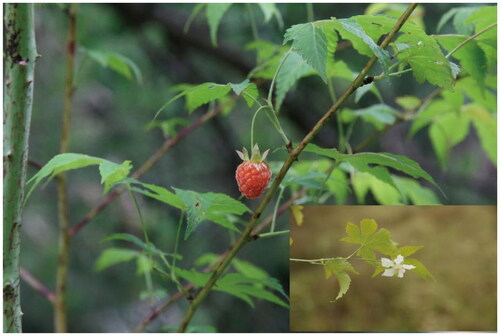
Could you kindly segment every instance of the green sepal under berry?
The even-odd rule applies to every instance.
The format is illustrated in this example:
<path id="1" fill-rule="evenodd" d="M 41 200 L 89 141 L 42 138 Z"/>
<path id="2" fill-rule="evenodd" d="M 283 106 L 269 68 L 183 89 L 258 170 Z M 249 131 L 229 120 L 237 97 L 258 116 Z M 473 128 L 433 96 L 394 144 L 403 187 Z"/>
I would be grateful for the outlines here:
<path id="1" fill-rule="evenodd" d="M 261 162 L 265 160 L 269 152 L 269 149 L 265 151 L 261 155 L 258 145 L 256 143 L 252 149 L 251 157 L 246 149 L 247 148 L 243 147 L 242 151 L 236 151 L 239 157 L 244 161 L 249 161 L 257 163 Z"/>

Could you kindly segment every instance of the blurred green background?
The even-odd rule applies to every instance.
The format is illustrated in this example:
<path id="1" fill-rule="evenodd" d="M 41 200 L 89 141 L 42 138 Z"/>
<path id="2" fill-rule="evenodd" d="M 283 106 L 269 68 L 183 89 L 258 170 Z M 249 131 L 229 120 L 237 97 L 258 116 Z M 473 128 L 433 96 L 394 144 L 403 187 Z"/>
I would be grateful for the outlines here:
<path id="1" fill-rule="evenodd" d="M 353 275 L 349 291 L 339 301 L 333 302 L 338 293 L 338 283 L 333 277 L 326 281 L 323 267 L 306 263 L 290 262 L 291 331 L 338 331 L 415 332 L 438 331 L 497 331 L 497 245 L 496 206 L 308 206 L 303 209 L 304 221 L 303 226 L 291 225 L 292 244 L 290 254 L 292 258 L 308 259 L 349 256 L 357 247 L 339 240 L 344 237 L 347 221 L 357 224 L 364 218 L 376 219 L 379 227 L 388 229 L 392 234 L 392 239 L 401 245 L 425 245 L 413 256 L 426 266 L 435 278 L 436 282 L 423 280 L 411 271 L 406 272 L 403 278 L 378 276 L 372 279 L 373 267 L 361 261 L 352 259 L 352 264 L 361 275 Z"/>
<path id="2" fill-rule="evenodd" d="M 77 71 L 72 120 L 71 151 L 105 158 L 117 162 L 130 159 L 136 169 L 164 142 L 166 136 L 157 128 L 146 131 L 145 127 L 164 103 L 173 96 L 172 87 L 180 83 L 241 82 L 255 65 L 255 53 L 244 48 L 253 39 L 246 5 L 236 4 L 226 13 L 219 28 L 217 49 L 211 45 L 206 18 L 201 14 L 193 23 L 188 33 L 183 33 L 184 25 L 196 4 L 81 4 L 78 9 L 77 30 L 78 48 L 120 53 L 134 61 L 142 72 L 143 84 L 138 84 L 85 58 L 81 50 L 77 55 Z M 94 272 L 93 265 L 101 250 L 114 244 L 98 242 L 115 231 L 141 235 L 138 220 L 129 197 L 124 194 L 104 210 L 72 240 L 68 292 L 69 330 L 83 332 L 127 332 L 150 311 L 149 303 L 139 300 L 139 293 L 145 288 L 143 279 L 135 276 L 135 265 L 119 265 L 99 273 Z M 226 193 L 236 198 L 239 194 L 233 173 L 240 161 L 234 150 L 249 145 L 251 112 L 241 100 L 228 117 L 218 116 L 179 143 L 140 180 L 168 187 Z M 65 67 L 67 18 L 63 10 L 66 5 L 35 5 L 37 50 L 42 57 L 37 60 L 33 111 L 29 154 L 32 159 L 44 164 L 58 153 Z M 366 149 L 406 155 L 417 161 L 433 176 L 449 197 L 445 202 L 451 204 L 496 204 L 496 169 L 481 150 L 474 132 L 452 152 L 448 172 L 439 168 L 427 135 L 419 134 L 411 143 L 405 140 L 409 125 L 401 124 Z M 23 233 L 22 264 L 50 288 L 54 289 L 57 243 L 56 185 L 49 183 L 45 188 L 35 190 L 23 213 Z M 287 331 L 289 324 L 288 310 L 259 301 L 254 309 L 233 297 L 218 293 L 209 296 L 195 317 L 193 324 L 212 325 L 223 332 Z M 296 89 L 288 95 L 279 117 L 290 139 L 299 140 L 331 105 L 327 90 L 318 76 L 301 80 Z M 259 265 L 288 288 L 288 237 L 284 236 L 268 241 L 258 241 L 241 250 L 241 258 Z M 97 169 L 87 168 L 69 173 L 70 222 L 74 224 L 102 199 L 102 190 Z M 172 249 L 179 213 L 149 199 L 139 198 L 154 244 L 166 250 Z M 231 242 L 227 232 L 216 225 L 205 222 L 179 250 L 186 257 L 181 266 L 190 267 L 203 252 L 221 253 Z M 27 332 L 52 332 L 52 306 L 23 282 L 22 286 L 23 330 Z M 262 12 L 253 4 L 260 37 L 281 45 L 285 28 L 307 21 L 307 13 L 305 4 L 277 4 L 285 22 L 282 30 L 274 19 L 265 25 Z M 403 93 L 423 97 L 433 90 L 433 86 L 398 77 L 389 84 L 379 86 L 386 103 L 395 106 L 394 99 Z M 314 4 L 315 19 L 342 18 L 364 13 L 368 4 Z M 277 148 L 283 144 L 265 118 L 257 118 L 256 139 L 262 148 Z M 429 33 L 433 33 L 441 16 L 456 4 L 424 4 L 422 18 Z M 188 303 L 181 302 L 153 324 L 151 330 L 178 323 Z M 160 116 L 160 120 L 181 116 L 191 122 L 207 111 L 205 106 L 188 116 L 179 100 Z M 317 136 L 315 143 L 326 148 L 335 144 L 337 126 L 333 120 Z M 347 48 L 337 55 L 353 69 L 360 69 L 367 59 Z M 355 133 L 354 144 L 375 131 L 371 125 L 363 125 Z M 284 160 L 285 151 L 271 152 L 270 161 Z M 356 106 L 365 107 L 377 101 L 368 95 Z M 288 227 L 287 215 L 278 221 L 278 230 Z M 342 81 L 333 84 L 338 93 L 349 83 Z M 450 22 L 442 32 L 455 32 Z M 254 208 L 257 201 L 246 201 L 250 208 Z M 27 175 L 31 176 L 37 171 L 30 167 Z M 347 203 L 355 203 L 355 197 L 351 195 Z M 175 289 L 167 286 L 167 293 Z M 284 200 L 291 195 L 287 190 Z"/>

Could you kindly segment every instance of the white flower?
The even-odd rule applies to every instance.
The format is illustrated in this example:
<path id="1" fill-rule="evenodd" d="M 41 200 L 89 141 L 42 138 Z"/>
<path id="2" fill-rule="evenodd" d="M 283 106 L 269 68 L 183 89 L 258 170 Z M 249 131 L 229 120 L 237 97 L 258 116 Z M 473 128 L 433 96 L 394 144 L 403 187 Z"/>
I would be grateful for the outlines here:
<path id="1" fill-rule="evenodd" d="M 416 266 L 403 264 L 404 258 L 402 255 L 398 255 L 394 261 L 391 260 L 386 258 L 381 258 L 381 262 L 382 266 L 386 268 L 383 274 L 381 275 L 384 276 L 391 277 L 397 274 L 399 278 L 402 278 L 406 270 L 414 269 L 415 267 Z"/>

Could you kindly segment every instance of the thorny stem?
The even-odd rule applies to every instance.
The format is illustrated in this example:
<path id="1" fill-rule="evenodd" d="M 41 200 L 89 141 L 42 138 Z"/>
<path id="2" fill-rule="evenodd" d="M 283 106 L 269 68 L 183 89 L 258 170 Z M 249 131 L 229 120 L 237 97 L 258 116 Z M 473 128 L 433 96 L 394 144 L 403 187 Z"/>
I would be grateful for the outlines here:
<path id="1" fill-rule="evenodd" d="M 377 57 L 373 55 L 353 82 L 332 106 L 315 125 L 312 129 L 303 139 L 296 148 L 291 151 L 276 178 L 252 216 L 246 225 L 244 230 L 238 240 L 213 272 L 209 280 L 192 301 L 179 327 L 178 332 L 185 332 L 193 316 L 204 299 L 210 292 L 212 288 L 228 266 L 234 257 L 244 245 L 248 242 L 250 234 L 256 223 L 273 196 L 292 164 L 297 160 L 299 155 L 331 117 L 343 104 L 360 85 L 368 72 L 377 61 Z M 410 4 L 406 10 L 398 20 L 393 28 L 381 44 L 381 48 L 385 48 L 409 17 L 418 4 Z"/>
<path id="2" fill-rule="evenodd" d="M 146 162 L 132 175 L 132 178 L 138 179 L 145 173 L 167 152 L 179 142 L 193 132 L 202 125 L 210 120 L 221 112 L 224 108 L 240 97 L 234 96 L 233 98 L 215 108 L 194 121 L 180 132 L 174 137 L 166 140 L 160 148 L 148 158 Z M 98 205 L 88 212 L 86 216 L 77 223 L 72 226 L 69 230 L 69 235 L 72 236 L 77 233 L 101 211 L 126 189 L 122 188 L 117 188 L 102 200 Z"/>
<path id="3" fill-rule="evenodd" d="M 3 105 L 4 109 L 3 130 L 3 190 L 4 194 L 3 201 L 3 332 L 16 333 L 22 332 L 22 316 L 20 295 L 19 260 L 21 245 L 21 233 L 23 201 L 27 167 L 30 124 L 31 120 L 35 62 L 37 58 L 34 23 L 34 4 L 6 3 L 4 7 L 4 88 Z"/>
<path id="4" fill-rule="evenodd" d="M 67 282 L 69 263 L 69 245 L 70 245 L 68 232 L 69 220 L 69 208 L 67 190 L 67 177 L 65 173 L 62 173 L 57 176 L 56 181 L 58 200 L 59 238 L 59 242 L 58 261 L 56 273 L 56 294 L 54 321 L 55 333 L 63 333 L 67 332 L 67 309 L 66 305 L 67 297 Z M 68 26 L 66 72 L 65 85 L 64 105 L 62 115 L 61 138 L 60 153 L 66 153 L 69 149 L 71 126 L 71 117 L 72 101 L 74 90 L 75 48 L 76 42 L 76 20 L 78 4 L 75 3 L 70 5 L 68 12 L 69 26 Z"/>
<path id="5" fill-rule="evenodd" d="M 172 304 L 183 297 L 181 290 L 179 292 L 175 294 L 166 302 L 155 310 L 140 323 L 134 328 L 132 332 L 139 332 L 143 331 L 146 326 L 150 323 L 163 312 L 167 310 Z M 278 209 L 278 216 L 282 215 L 287 209 L 295 203 L 295 201 L 304 195 L 307 189 L 308 188 L 303 187 L 300 191 L 296 192 L 293 196 Z M 261 237 L 260 232 L 272 222 L 273 215 L 269 215 L 265 220 L 255 227 L 251 234 L 252 237 Z M 217 261 L 207 267 L 204 271 L 207 272 L 211 271 L 218 263 L 223 258 L 224 258 L 231 249 L 227 249 L 225 252 L 220 255 Z M 192 290 L 195 287 L 191 284 L 188 284 L 183 287 L 184 292 Z"/>

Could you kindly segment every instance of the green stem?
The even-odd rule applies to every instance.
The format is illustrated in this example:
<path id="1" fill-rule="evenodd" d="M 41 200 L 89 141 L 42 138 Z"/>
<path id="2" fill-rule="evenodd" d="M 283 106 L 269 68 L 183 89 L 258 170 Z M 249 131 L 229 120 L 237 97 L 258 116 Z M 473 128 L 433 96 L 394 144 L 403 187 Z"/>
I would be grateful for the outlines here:
<path id="1" fill-rule="evenodd" d="M 308 2 L 307 4 L 306 2 L 307 17 L 307 21 L 310 22 L 314 21 L 314 16 L 313 3 Z"/>
<path id="2" fill-rule="evenodd" d="M 490 29 L 491 29 L 497 25 L 497 22 L 496 22 L 492 24 L 491 24 L 475 34 L 471 36 L 462 42 L 449 52 L 445 57 L 445 58 L 449 58 L 452 55 L 458 50 L 466 44 L 472 40 L 476 38 L 482 34 Z"/>
<path id="3" fill-rule="evenodd" d="M 280 191 L 276 202 L 273 214 L 273 218 L 270 229 L 270 233 L 273 233 L 275 228 L 275 225 L 279 204 L 281 200 L 285 187 L 280 187 Z"/>
<path id="4" fill-rule="evenodd" d="M 70 246 L 68 230 L 69 222 L 69 208 L 67 192 L 67 177 L 65 173 L 57 175 L 56 183 L 58 199 L 59 241 L 58 261 L 56 273 L 56 294 L 54 321 L 55 329 L 55 333 L 67 333 L 67 283 L 69 264 L 69 250 Z M 77 8 L 78 4 L 71 4 L 68 10 L 68 16 L 69 22 L 67 38 L 67 53 L 64 104 L 62 116 L 60 153 L 65 153 L 69 151 L 71 124 L 71 117 L 72 101 L 74 90 L 75 57 L 76 37 L 76 24 Z"/>
<path id="5" fill-rule="evenodd" d="M 285 234 L 289 234 L 290 232 L 290 230 L 285 230 L 281 231 L 277 231 L 265 233 L 259 235 L 259 238 L 269 238 Z"/>
<path id="6" fill-rule="evenodd" d="M 253 38 L 255 40 L 259 40 L 259 36 L 258 32 L 254 15 L 252 7 L 250 3 L 246 3 L 246 5 L 249 15 L 252 32 Z"/>
<path id="7" fill-rule="evenodd" d="M 4 169 L 3 186 L 3 313 L 3 332 L 18 333 L 22 332 L 22 317 L 20 298 L 19 258 L 21 245 L 20 230 L 27 167 L 30 123 L 32 108 L 34 71 L 37 54 L 36 49 L 34 25 L 34 4 L 6 3 L 4 9 L 4 94 L 3 158 Z"/>
<path id="8" fill-rule="evenodd" d="M 291 52 L 292 49 L 290 48 L 281 60 L 275 73 L 271 82 L 270 88 L 268 94 L 267 100 L 269 105 L 274 112 L 274 110 L 272 102 L 272 94 L 276 79 L 279 72 L 282 66 L 287 58 Z"/>
<path id="9" fill-rule="evenodd" d="M 136 211 L 137 211 L 141 226 L 146 244 L 149 243 L 149 239 L 145 222 L 143 219 L 142 213 L 140 209 L 139 205 L 135 196 L 131 188 L 130 184 L 127 184 L 127 185 L 129 192 L 130 195 L 133 201 Z"/>
<path id="10" fill-rule="evenodd" d="M 219 278 L 224 272 L 240 249 L 250 240 L 250 235 L 258 220 L 278 188 L 291 166 L 297 159 L 306 146 L 311 142 L 314 137 L 323 127 L 332 116 L 344 103 L 360 85 L 370 70 L 377 61 L 377 57 L 372 56 L 360 73 L 347 89 L 315 125 L 297 146 L 295 149 L 291 150 L 287 158 L 271 186 L 247 223 L 240 237 L 221 261 L 213 272 L 209 279 L 193 300 L 179 327 L 178 332 L 185 332 L 191 320 L 201 303 L 210 292 Z M 403 14 L 398 20 L 393 28 L 385 38 L 380 46 L 382 48 L 386 48 L 389 43 L 409 17 L 418 4 L 410 4 Z"/>
<path id="11" fill-rule="evenodd" d="M 250 148 L 253 148 L 254 146 L 254 126 L 255 122 L 258 112 L 259 112 L 263 109 L 267 107 L 268 106 L 262 106 L 258 108 L 254 114 L 253 119 L 252 117 L 251 128 L 251 135 L 250 144 Z"/>

